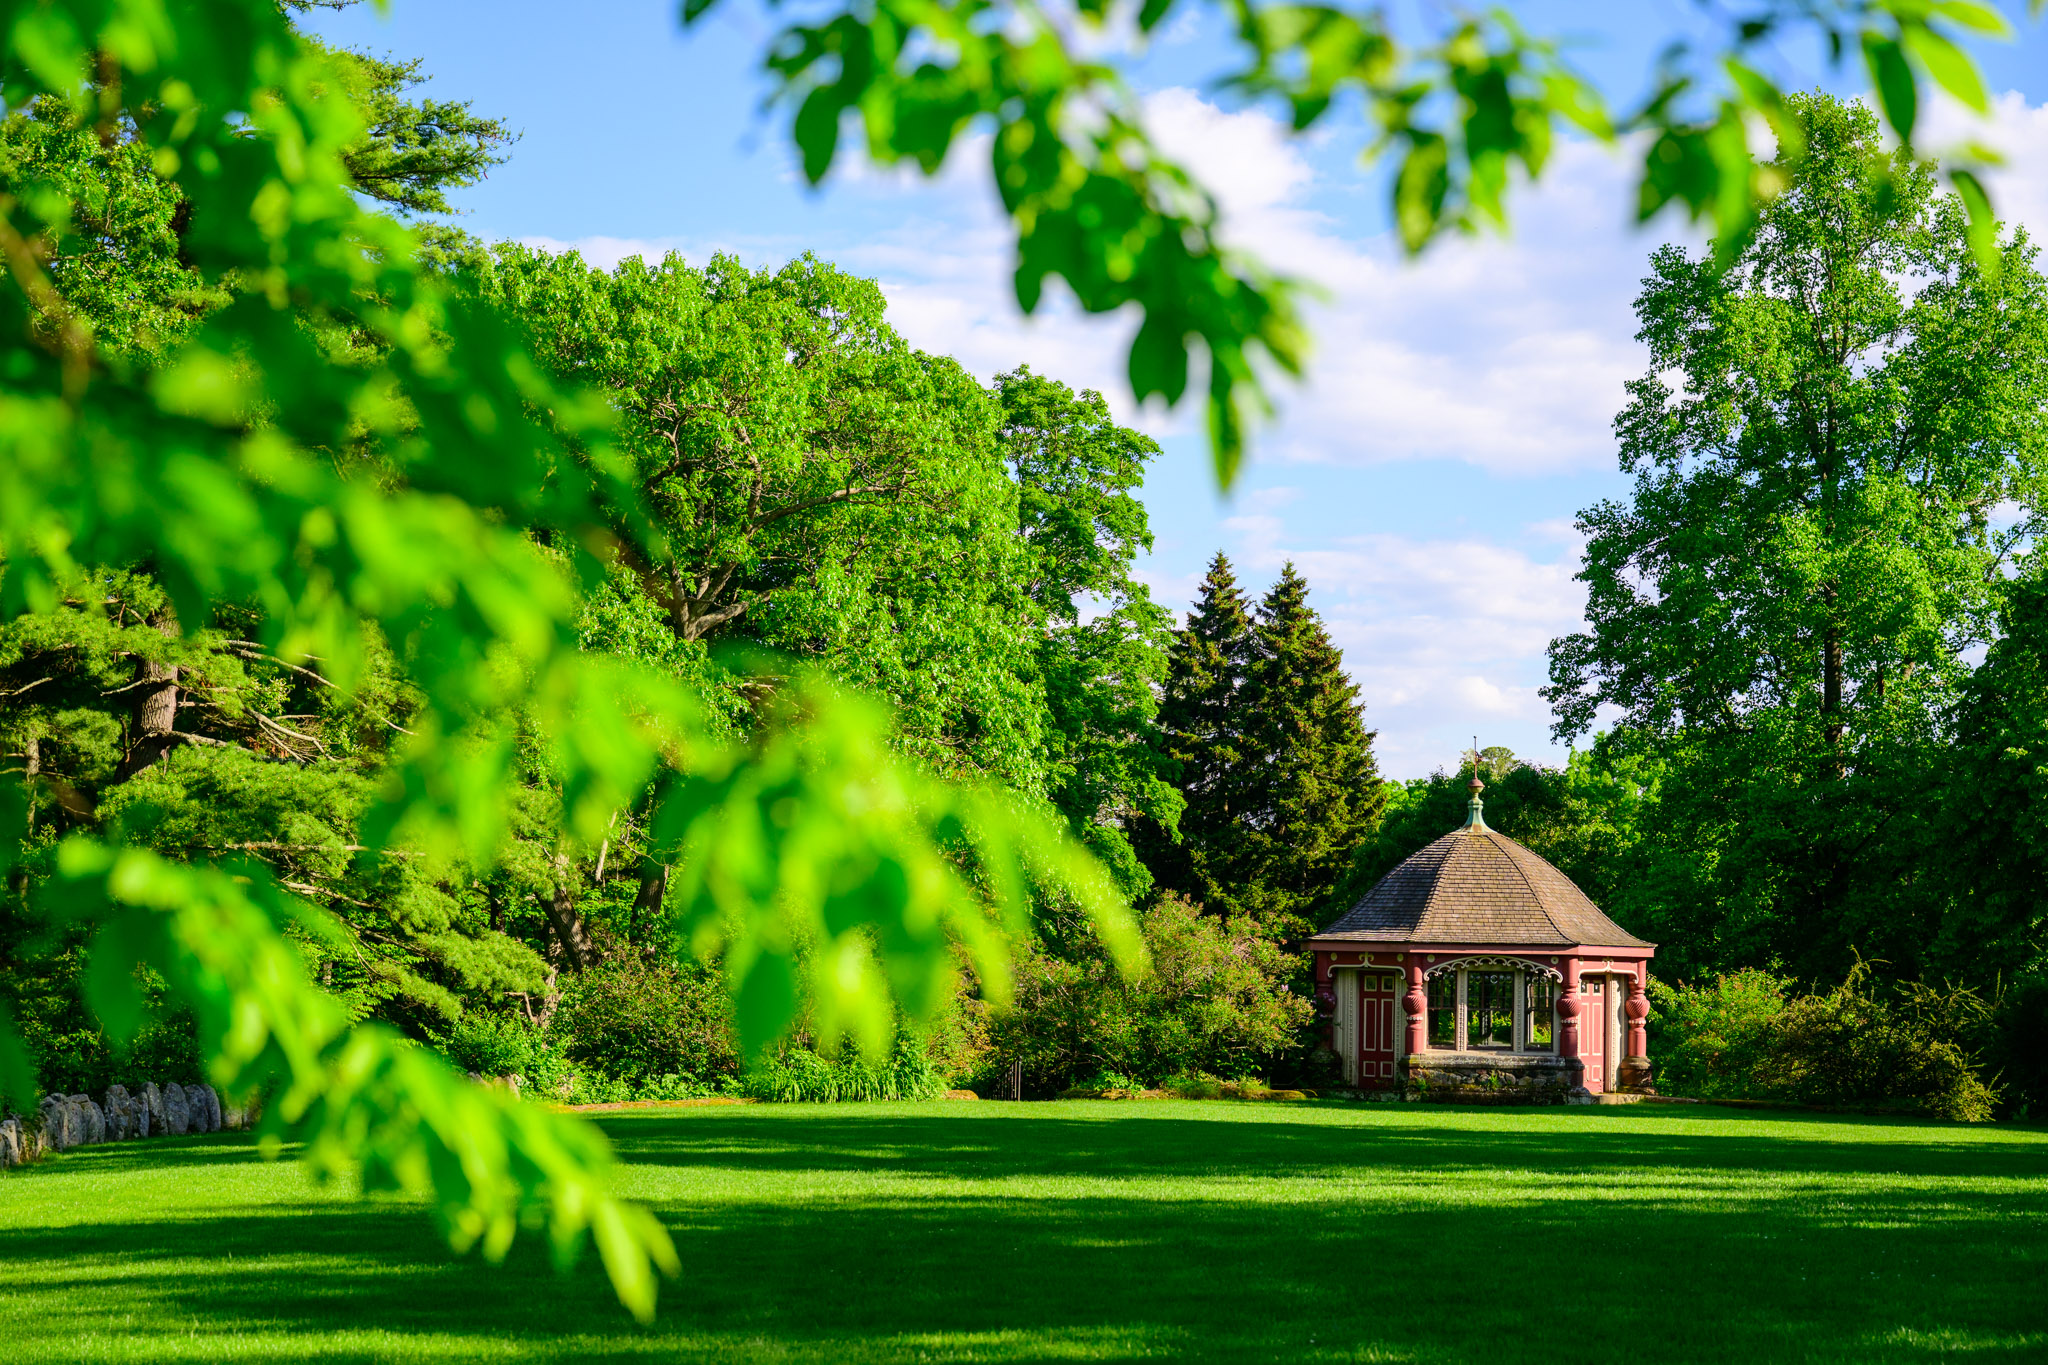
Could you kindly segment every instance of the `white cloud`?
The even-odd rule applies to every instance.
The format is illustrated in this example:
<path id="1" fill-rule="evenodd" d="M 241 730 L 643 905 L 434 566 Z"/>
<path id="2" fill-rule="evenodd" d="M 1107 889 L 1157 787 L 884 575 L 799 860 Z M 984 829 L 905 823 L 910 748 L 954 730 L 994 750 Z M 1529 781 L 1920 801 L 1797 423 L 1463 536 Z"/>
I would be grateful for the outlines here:
<path id="1" fill-rule="evenodd" d="M 1574 534 L 1547 560 L 1481 538 L 1435 539 L 1386 534 L 1349 537 L 1324 546 L 1290 544 L 1275 518 L 1235 518 L 1242 576 L 1253 581 L 1271 578 L 1289 558 L 1312 584 L 1312 603 L 1322 614 L 1367 705 L 1367 721 L 1380 732 L 1377 748 L 1383 772 L 1413 776 L 1452 763 L 1477 726 L 1529 757 L 1557 760 L 1546 738 L 1550 710 L 1537 692 L 1544 680 L 1544 650 L 1551 639 L 1581 627 L 1585 591 L 1575 580 L 1579 542 Z"/>
<path id="2" fill-rule="evenodd" d="M 1984 177 L 1998 216 L 2008 223 L 2023 224 L 2037 243 L 2048 235 L 2048 104 L 2033 107 L 2018 91 L 2009 91 L 1994 99 L 1989 119 L 1982 119 L 1945 96 L 1933 102 L 1921 127 L 1916 130 L 1916 142 L 1936 154 L 1952 154 L 1971 142 L 1980 143 L 2003 155 L 2003 165 L 1987 170 Z"/>

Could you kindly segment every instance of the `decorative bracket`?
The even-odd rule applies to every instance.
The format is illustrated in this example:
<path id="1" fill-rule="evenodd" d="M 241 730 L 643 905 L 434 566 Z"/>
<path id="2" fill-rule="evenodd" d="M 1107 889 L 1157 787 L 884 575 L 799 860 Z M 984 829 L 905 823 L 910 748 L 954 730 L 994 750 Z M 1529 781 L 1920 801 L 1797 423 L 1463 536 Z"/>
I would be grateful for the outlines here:
<path id="1" fill-rule="evenodd" d="M 1527 959 L 1507 956 L 1453 956 L 1428 968 L 1424 973 L 1426 979 L 1460 967 L 1501 968 L 1517 969 L 1554 982 L 1562 982 L 1562 973 L 1556 968 L 1543 965 Z"/>

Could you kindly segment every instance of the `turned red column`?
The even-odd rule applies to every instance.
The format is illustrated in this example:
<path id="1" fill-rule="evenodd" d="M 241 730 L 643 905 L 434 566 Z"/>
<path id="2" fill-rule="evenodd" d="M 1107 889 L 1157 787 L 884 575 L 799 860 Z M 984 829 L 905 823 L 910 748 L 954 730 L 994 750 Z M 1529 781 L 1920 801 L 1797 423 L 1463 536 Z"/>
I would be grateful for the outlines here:
<path id="1" fill-rule="evenodd" d="M 1427 998 L 1424 987 L 1422 965 L 1411 956 L 1406 963 L 1408 990 L 1402 1001 L 1407 1018 L 1407 1038 L 1406 1055 L 1415 1056 L 1427 1050 L 1425 1017 Z"/>
<path id="2" fill-rule="evenodd" d="M 1628 1022 L 1627 1050 L 1625 1055 L 1629 1057 L 1643 1057 L 1647 1055 L 1645 1022 L 1649 1010 L 1643 978 L 1645 969 L 1639 964 L 1636 973 L 1629 978 L 1629 993 L 1624 1009 Z"/>
<path id="3" fill-rule="evenodd" d="M 1579 1013 L 1580 963 L 1576 958 L 1567 958 L 1564 968 L 1564 977 L 1557 1003 L 1560 1057 L 1576 1059 L 1580 1057 L 1580 1041 L 1577 1017 Z"/>
<path id="4" fill-rule="evenodd" d="M 1651 1087 L 1652 1074 L 1647 1056 L 1645 1020 L 1649 1011 L 1645 988 L 1647 964 L 1638 963 L 1634 974 L 1628 978 L 1628 996 L 1622 1010 L 1627 1022 L 1627 1047 L 1620 1066 L 1621 1089 L 1647 1092 Z"/>

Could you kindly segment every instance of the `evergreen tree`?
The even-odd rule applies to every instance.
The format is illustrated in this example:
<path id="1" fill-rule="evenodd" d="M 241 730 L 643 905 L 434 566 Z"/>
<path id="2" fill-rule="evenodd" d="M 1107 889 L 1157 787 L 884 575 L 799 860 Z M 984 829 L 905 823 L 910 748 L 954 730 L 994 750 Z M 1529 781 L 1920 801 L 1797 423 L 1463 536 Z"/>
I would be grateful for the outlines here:
<path id="1" fill-rule="evenodd" d="M 1242 827 L 1231 795 L 1245 753 L 1238 730 L 1237 700 L 1249 673 L 1254 648 L 1252 616 L 1227 559 L 1220 551 L 1212 560 L 1197 604 L 1183 629 L 1175 632 L 1169 653 L 1167 678 L 1157 719 L 1161 745 L 1178 771 L 1175 783 L 1185 803 L 1178 824 L 1178 841 L 1164 826 L 1143 824 L 1140 849 L 1160 889 L 1177 891 L 1208 908 L 1219 908 L 1227 899 L 1242 850 Z"/>
<path id="2" fill-rule="evenodd" d="M 1297 937 L 1315 928 L 1324 904 L 1345 874 L 1355 849 L 1372 833 L 1386 801 L 1356 687 L 1343 672 L 1342 655 L 1308 601 L 1308 585 L 1290 562 L 1260 605 L 1251 670 L 1237 697 L 1239 745 L 1247 760 L 1235 770 L 1244 848 L 1236 863 L 1244 874 L 1232 897 L 1276 936 Z"/>

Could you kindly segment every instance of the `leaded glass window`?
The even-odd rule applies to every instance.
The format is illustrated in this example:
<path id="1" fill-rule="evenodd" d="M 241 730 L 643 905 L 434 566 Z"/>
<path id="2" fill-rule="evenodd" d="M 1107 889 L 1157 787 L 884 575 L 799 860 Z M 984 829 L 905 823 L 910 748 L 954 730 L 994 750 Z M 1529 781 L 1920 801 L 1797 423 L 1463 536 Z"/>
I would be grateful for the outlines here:
<path id="1" fill-rule="evenodd" d="M 1514 1046 L 1514 1020 L 1516 971 L 1486 970 L 1466 972 L 1467 1022 L 1467 1048 L 1471 1050 L 1512 1050 Z"/>
<path id="2" fill-rule="evenodd" d="M 1527 1026 L 1526 1047 L 1533 1051 L 1548 1051 L 1554 1047 L 1554 1021 L 1556 984 L 1540 976 L 1530 975 L 1527 980 Z"/>
<path id="3" fill-rule="evenodd" d="M 1428 1025 L 1428 1045 L 1432 1048 L 1455 1050 L 1457 1046 L 1457 973 L 1445 970 L 1429 980 L 1427 1017 Z"/>

